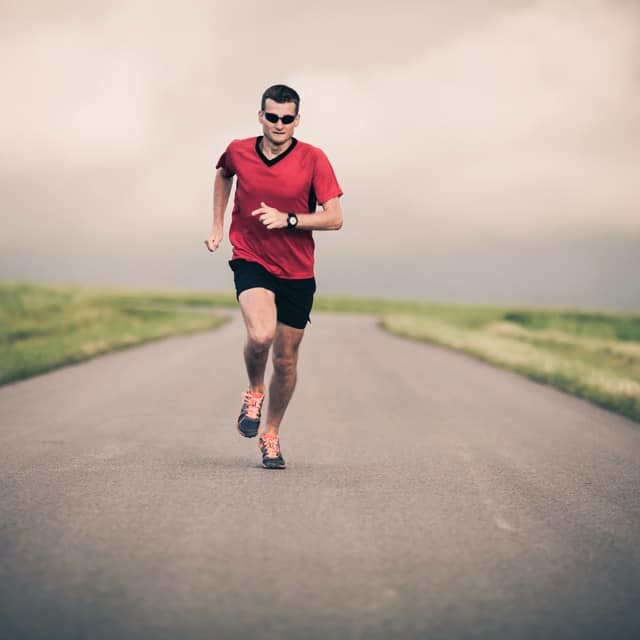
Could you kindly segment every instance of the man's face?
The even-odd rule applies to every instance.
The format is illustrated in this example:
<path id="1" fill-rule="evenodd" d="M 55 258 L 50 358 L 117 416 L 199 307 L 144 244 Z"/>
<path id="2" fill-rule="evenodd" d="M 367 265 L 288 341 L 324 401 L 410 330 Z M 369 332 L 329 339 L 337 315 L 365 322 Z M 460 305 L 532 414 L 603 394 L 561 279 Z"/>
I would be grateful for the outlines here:
<path id="1" fill-rule="evenodd" d="M 296 106 L 294 102 L 278 103 L 271 99 L 267 98 L 265 102 L 265 109 L 259 112 L 259 121 L 262 125 L 264 137 L 270 141 L 274 146 L 280 146 L 287 143 L 292 138 L 295 128 L 298 126 L 300 118 L 299 114 L 296 115 Z M 288 124 L 283 123 L 281 117 L 289 116 L 294 118 L 292 122 Z M 273 114 L 279 118 L 276 122 L 269 121 L 268 117 L 274 118 L 272 115 L 264 115 L 267 114 Z"/>

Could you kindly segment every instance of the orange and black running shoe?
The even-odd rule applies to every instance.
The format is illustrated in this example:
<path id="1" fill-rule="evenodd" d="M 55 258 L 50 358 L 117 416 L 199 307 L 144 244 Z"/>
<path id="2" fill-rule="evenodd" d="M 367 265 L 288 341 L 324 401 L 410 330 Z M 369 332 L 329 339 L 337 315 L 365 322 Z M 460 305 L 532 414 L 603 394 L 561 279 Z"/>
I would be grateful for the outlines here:
<path id="1" fill-rule="evenodd" d="M 258 433 L 261 416 L 261 409 L 265 394 L 248 390 L 244 393 L 243 402 L 240 414 L 238 418 L 237 425 L 238 430 L 242 436 L 249 438 L 255 437 Z"/>
<path id="2" fill-rule="evenodd" d="M 259 437 L 259 445 L 262 455 L 262 463 L 264 468 L 271 469 L 285 469 L 285 463 L 280 450 L 278 434 L 264 433 Z"/>

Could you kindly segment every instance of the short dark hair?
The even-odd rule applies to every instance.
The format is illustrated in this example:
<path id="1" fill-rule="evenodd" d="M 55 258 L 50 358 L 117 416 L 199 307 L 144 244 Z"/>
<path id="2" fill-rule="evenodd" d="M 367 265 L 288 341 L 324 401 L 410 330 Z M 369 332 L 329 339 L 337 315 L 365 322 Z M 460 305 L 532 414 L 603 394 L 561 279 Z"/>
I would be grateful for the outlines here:
<path id="1" fill-rule="evenodd" d="M 295 111 L 297 115 L 299 109 L 300 99 L 299 94 L 293 89 L 285 85 L 273 85 L 264 91 L 261 101 L 261 108 L 264 112 L 267 99 L 271 99 L 278 103 L 284 103 L 291 102 L 295 103 Z"/>

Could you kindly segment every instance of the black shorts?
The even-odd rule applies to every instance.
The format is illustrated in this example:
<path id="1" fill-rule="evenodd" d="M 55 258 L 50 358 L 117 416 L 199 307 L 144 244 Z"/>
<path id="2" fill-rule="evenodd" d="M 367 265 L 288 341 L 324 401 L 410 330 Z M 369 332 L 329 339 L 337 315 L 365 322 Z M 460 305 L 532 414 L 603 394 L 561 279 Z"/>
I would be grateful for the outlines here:
<path id="1" fill-rule="evenodd" d="M 274 292 L 277 312 L 277 321 L 295 328 L 304 329 L 310 320 L 310 314 L 313 303 L 313 298 L 316 288 L 315 278 L 301 279 L 286 279 L 277 277 L 271 274 L 260 264 L 242 259 L 233 259 L 229 264 L 234 273 L 234 280 L 237 298 L 245 290 L 258 287 L 267 289 Z"/>

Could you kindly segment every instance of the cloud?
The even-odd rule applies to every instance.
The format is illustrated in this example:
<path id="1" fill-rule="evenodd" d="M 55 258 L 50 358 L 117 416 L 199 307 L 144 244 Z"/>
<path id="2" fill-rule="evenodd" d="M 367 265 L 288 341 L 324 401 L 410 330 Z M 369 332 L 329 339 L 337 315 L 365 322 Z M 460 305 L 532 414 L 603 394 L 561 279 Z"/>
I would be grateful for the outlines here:
<path id="1" fill-rule="evenodd" d="M 12 98 L 3 105 L 0 138 L 2 149 L 2 164 L 13 169 L 78 164 L 99 158 L 117 161 L 143 152 L 150 141 L 149 94 L 135 60 L 125 52 L 113 52 L 95 34 L 84 32 L 75 25 L 66 25 L 54 31 L 38 31 L 4 44 L 2 59 L 2 73 Z"/>
<path id="2" fill-rule="evenodd" d="M 396 194 L 396 206 L 413 227 L 423 220 L 451 227 L 452 233 L 461 223 L 523 233 L 580 227 L 639 229 L 640 185 L 636 179 L 640 153 L 640 87 L 632 63 L 640 41 L 633 19 L 638 12 L 632 5 L 592 2 L 575 5 L 567 3 L 535 3 L 481 22 L 440 43 L 409 64 L 381 68 L 363 77 L 357 72 L 301 74 L 298 82 L 313 92 L 314 116 L 311 123 L 313 136 L 328 143 L 357 190 L 359 199 L 374 200 L 367 208 L 367 220 L 383 221 L 390 207 L 376 208 L 373 190 L 389 190 Z"/>

